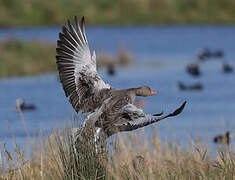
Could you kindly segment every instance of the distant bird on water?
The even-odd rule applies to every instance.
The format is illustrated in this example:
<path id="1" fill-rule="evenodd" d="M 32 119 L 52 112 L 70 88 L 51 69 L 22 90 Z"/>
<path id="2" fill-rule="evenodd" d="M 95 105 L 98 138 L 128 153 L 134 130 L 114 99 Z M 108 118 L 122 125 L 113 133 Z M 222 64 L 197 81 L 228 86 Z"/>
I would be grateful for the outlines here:
<path id="1" fill-rule="evenodd" d="M 212 56 L 210 55 L 212 54 L 210 50 L 206 48 L 199 48 L 197 54 L 199 60 L 203 61 Z"/>
<path id="2" fill-rule="evenodd" d="M 59 33 L 59 39 L 57 42 L 56 52 L 57 51 L 56 61 L 60 79 L 65 93 L 76 112 L 86 113 L 90 112 L 89 117 L 94 117 L 86 119 L 97 128 L 97 134 L 102 131 L 108 137 L 115 133 L 122 131 L 129 131 L 137 129 L 169 117 L 175 116 L 181 113 L 186 103 L 185 102 L 177 109 L 172 113 L 166 115 L 158 114 L 145 114 L 142 109 L 135 106 L 135 96 L 151 96 L 157 94 L 147 86 L 143 86 L 125 89 L 114 89 L 108 84 L 104 82 L 97 72 L 96 67 L 96 55 L 94 51 L 91 56 L 85 31 L 84 20 L 84 16 L 79 24 L 77 17 L 75 17 L 74 24 L 73 26 L 68 19 L 67 25 L 62 27 L 62 32 Z"/>
<path id="3" fill-rule="evenodd" d="M 203 85 L 201 83 L 197 83 L 190 85 L 185 85 L 184 83 L 180 82 L 178 82 L 178 86 L 180 90 L 186 91 L 189 90 L 187 91 L 198 90 L 202 90 L 203 89 Z"/>
<path id="4" fill-rule="evenodd" d="M 219 49 L 220 50 L 214 51 L 216 52 L 211 52 L 209 49 L 205 48 L 200 48 L 199 50 L 198 48 L 198 52 L 197 55 L 199 60 L 204 61 L 210 58 L 223 58 L 224 56 L 224 51 Z"/>
<path id="5" fill-rule="evenodd" d="M 227 63 L 225 61 L 223 64 L 223 72 L 225 73 L 229 73 L 233 72 L 233 67 Z"/>
<path id="6" fill-rule="evenodd" d="M 231 135 L 229 131 L 225 132 L 227 133 L 221 135 L 215 136 L 213 141 L 216 143 L 221 144 L 225 144 L 229 145 L 230 143 L 230 141 Z"/>
<path id="7" fill-rule="evenodd" d="M 186 70 L 189 74 L 196 77 L 200 75 L 201 74 L 198 64 L 194 63 L 189 63 L 191 64 L 187 65 Z"/>
<path id="8" fill-rule="evenodd" d="M 16 106 L 17 110 L 23 110 L 21 111 L 30 110 L 35 110 L 36 108 L 36 106 L 32 104 L 26 104 L 24 100 L 21 98 L 17 98 L 16 101 Z"/>
<path id="9" fill-rule="evenodd" d="M 116 69 L 114 64 L 109 64 L 107 67 L 107 74 L 111 76 L 115 75 L 116 73 Z"/>

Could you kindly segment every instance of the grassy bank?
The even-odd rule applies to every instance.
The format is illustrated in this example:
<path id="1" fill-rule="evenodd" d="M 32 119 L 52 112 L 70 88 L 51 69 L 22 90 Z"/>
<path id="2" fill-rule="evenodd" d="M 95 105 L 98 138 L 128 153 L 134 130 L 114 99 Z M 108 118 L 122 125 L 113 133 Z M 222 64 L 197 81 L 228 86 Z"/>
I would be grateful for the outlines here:
<path id="1" fill-rule="evenodd" d="M 70 128 L 67 128 L 63 131 L 56 131 L 49 136 L 46 140 L 36 144 L 37 148 L 34 148 L 33 155 L 28 160 L 24 159 L 24 151 L 16 148 L 14 153 L 10 153 L 5 149 L 1 149 L 0 174 L 0 179 L 72 179 L 177 179 L 181 180 L 196 179 L 235 179 L 235 160 L 234 153 L 227 148 L 218 149 L 217 157 L 211 157 L 209 153 L 209 149 L 199 143 L 184 150 L 182 146 L 167 142 L 161 142 L 158 136 L 142 141 L 138 140 L 137 136 L 132 132 L 130 136 L 123 136 L 113 143 L 112 153 L 108 154 L 106 150 L 97 154 L 95 152 L 94 141 L 87 135 L 76 144 L 76 153 L 72 141 Z M 149 148 L 149 144 L 151 144 L 152 149 Z"/>
<path id="2" fill-rule="evenodd" d="M 64 23 L 65 19 L 69 17 L 73 17 L 74 15 L 85 16 L 90 24 L 152 24 L 185 23 L 235 23 L 235 1 L 231 0 L 170 0 L 132 0 L 128 1 L 124 0 L 118 0 L 114 1 L 106 0 L 66 0 L 68 1 L 60 0 L 55 1 L 37 0 L 32 1 L 30 0 L 9 0 L 3 1 L 0 1 L 0 26 L 13 26 L 36 25 L 56 25 Z"/>
<path id="3" fill-rule="evenodd" d="M 44 42 L 36 41 L 22 41 L 14 39 L 10 39 L 12 40 L 0 41 L 0 50 L 1 54 L 0 59 L 0 78 L 3 77 L 21 76 L 30 75 L 36 75 L 40 73 L 49 72 L 57 72 L 56 67 L 56 45 Z M 118 53 L 118 57 L 114 58 L 104 53 L 97 54 L 97 68 L 110 66 L 119 66 L 123 67 L 130 66 L 133 62 L 133 56 L 126 48 L 121 48 Z"/>
<path id="4" fill-rule="evenodd" d="M 0 59 L 0 77 L 6 77 L 26 75 L 33 75 L 41 73 L 50 71 L 54 71 L 56 70 L 55 57 L 55 45 L 50 44 L 42 42 L 30 41 L 30 42 L 15 40 L 7 40 L 9 41 L 0 42 L 0 50 L 1 54 Z"/>

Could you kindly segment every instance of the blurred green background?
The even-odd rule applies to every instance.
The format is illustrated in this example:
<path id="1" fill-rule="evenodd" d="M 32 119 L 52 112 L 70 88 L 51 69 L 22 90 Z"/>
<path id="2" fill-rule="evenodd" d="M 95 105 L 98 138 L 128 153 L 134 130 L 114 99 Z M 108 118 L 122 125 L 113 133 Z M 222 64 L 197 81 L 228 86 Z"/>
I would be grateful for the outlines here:
<path id="1" fill-rule="evenodd" d="M 167 24 L 227 24 L 235 24 L 235 0 L 112 0 L 55 0 L 51 1 L 45 0 L 0 0 L 0 26 L 3 30 L 5 26 L 13 29 L 19 27 L 23 27 L 60 26 L 65 23 L 68 18 L 72 19 L 76 14 L 79 18 L 85 16 L 86 20 L 86 24 L 93 25 L 144 25 Z M 3 40 L 0 41 L 0 77 L 31 75 L 51 71 L 56 71 L 55 60 L 55 43 L 35 41 L 26 42 L 16 39 L 9 39 L 2 37 Z"/>
<path id="2" fill-rule="evenodd" d="M 0 26 L 24 26 L 47 25 L 58 25 L 65 21 L 66 18 L 70 18 L 75 15 L 80 16 L 85 16 L 89 24 L 182 24 L 188 23 L 191 24 L 229 24 L 235 23 L 235 0 L 112 0 L 55 0 L 51 1 L 45 0 L 0 0 Z"/>

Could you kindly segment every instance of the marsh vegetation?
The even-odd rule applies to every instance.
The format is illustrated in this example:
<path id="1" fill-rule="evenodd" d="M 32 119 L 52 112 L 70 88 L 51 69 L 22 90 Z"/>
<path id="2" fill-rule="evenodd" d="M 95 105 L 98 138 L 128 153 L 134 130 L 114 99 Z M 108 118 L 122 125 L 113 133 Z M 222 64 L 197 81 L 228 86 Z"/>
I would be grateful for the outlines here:
<path id="1" fill-rule="evenodd" d="M 43 42 L 37 41 L 22 41 L 15 39 L 10 39 L 12 40 L 8 40 L 0 42 L 0 49 L 1 53 L 0 60 L 0 77 L 20 76 L 25 75 L 33 75 L 45 72 L 54 71 L 56 70 L 55 61 L 55 45 Z"/>
<path id="2" fill-rule="evenodd" d="M 230 23 L 230 24 L 235 22 L 235 11 L 234 13 L 235 4 L 233 0 L 174 0 L 170 1 L 166 0 L 142 0 L 132 1 L 119 0 L 115 1 L 103 0 L 102 1 L 92 0 L 88 1 L 84 0 L 79 1 L 75 0 L 69 0 L 67 1 L 59 0 L 55 3 L 52 1 L 44 1 L 36 0 L 32 1 L 28 0 L 9 0 L 5 1 L 0 1 L 0 10 L 1 14 L 0 19 L 0 26 L 49 25 L 57 25 L 65 22 L 66 18 L 76 15 L 81 16 L 85 16 L 89 24 L 173 24 L 186 24 L 196 24 L 206 24 L 211 23 L 216 24 L 220 23 L 225 24 Z"/>
<path id="3" fill-rule="evenodd" d="M 26 156 L 25 149 L 20 149 L 18 145 L 14 144 L 15 147 L 13 152 L 9 152 L 4 146 L 1 147 L 0 178 L 5 179 L 96 179 L 234 179 L 235 173 L 235 161 L 234 152 L 226 146 L 218 147 L 216 155 L 211 155 L 209 148 L 198 141 L 186 148 L 180 145 L 167 141 L 161 142 L 157 134 L 149 139 L 144 134 L 134 134 L 136 133 L 118 135 L 111 143 L 106 145 L 101 152 L 97 153 L 93 137 L 93 131 L 91 130 L 82 135 L 84 136 L 74 143 L 74 139 L 72 136 L 72 127 L 67 127 L 63 130 L 59 130 L 55 131 L 43 140 L 41 131 L 40 136 L 40 142 L 35 143 L 29 147 L 33 150 L 31 156 Z M 81 135 L 82 129 L 80 127 L 77 133 Z"/>

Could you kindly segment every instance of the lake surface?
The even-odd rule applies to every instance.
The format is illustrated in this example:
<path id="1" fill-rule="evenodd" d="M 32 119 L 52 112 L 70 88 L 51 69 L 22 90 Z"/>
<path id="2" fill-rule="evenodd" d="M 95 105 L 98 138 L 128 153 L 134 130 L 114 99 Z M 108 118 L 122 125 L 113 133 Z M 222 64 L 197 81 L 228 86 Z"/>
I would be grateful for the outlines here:
<path id="1" fill-rule="evenodd" d="M 153 128 L 157 127 L 159 133 L 162 140 L 168 139 L 172 141 L 175 140 L 186 145 L 190 143 L 192 139 L 201 139 L 210 146 L 215 147 L 212 143 L 212 139 L 216 135 L 235 128 L 235 73 L 227 74 L 222 73 L 222 63 L 224 60 L 235 67 L 235 26 L 151 26 L 149 27 L 88 27 L 87 31 L 89 43 L 92 50 L 95 49 L 97 53 L 106 52 L 113 56 L 117 55 L 119 47 L 124 47 L 131 51 L 134 55 L 135 61 L 133 66 L 129 68 L 119 68 L 117 72 L 116 76 L 108 76 L 105 70 L 100 70 L 100 73 L 104 80 L 110 84 L 115 88 L 123 88 L 134 87 L 142 85 L 147 85 L 159 93 L 155 96 L 144 98 L 148 104 L 143 108 L 147 113 L 170 112 L 179 106 L 185 100 L 189 101 L 184 111 L 180 116 L 165 120 L 145 128 L 145 130 L 151 137 Z M 0 140 L 1 144 L 6 143 L 10 149 L 13 143 L 11 129 L 15 136 L 17 143 L 23 145 L 27 136 L 19 114 L 14 110 L 16 98 L 23 97 L 27 103 L 34 103 L 37 108 L 35 111 L 24 111 L 24 118 L 27 130 L 31 136 L 38 136 L 40 129 L 45 134 L 49 134 L 52 129 L 60 128 L 71 122 L 75 113 L 65 96 L 56 74 L 45 74 L 40 76 L 19 78 L 6 78 L 0 79 Z M 34 28 L 0 29 L 0 40 L 11 38 L 16 38 L 24 40 L 38 40 L 56 43 L 57 38 L 60 28 L 56 27 L 45 27 L 41 28 Z M 187 74 L 185 70 L 186 65 L 196 59 L 196 53 L 198 48 L 205 48 L 209 48 L 213 51 L 219 49 L 223 49 L 225 53 L 225 57 L 221 59 L 212 59 L 207 62 L 199 64 L 202 74 L 199 78 L 195 78 Z M 177 81 L 181 81 L 187 84 L 192 84 L 196 82 L 201 82 L 205 88 L 201 91 L 180 91 L 177 86 Z"/>

